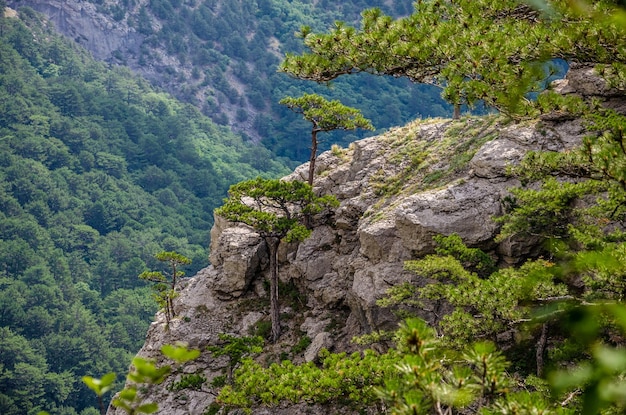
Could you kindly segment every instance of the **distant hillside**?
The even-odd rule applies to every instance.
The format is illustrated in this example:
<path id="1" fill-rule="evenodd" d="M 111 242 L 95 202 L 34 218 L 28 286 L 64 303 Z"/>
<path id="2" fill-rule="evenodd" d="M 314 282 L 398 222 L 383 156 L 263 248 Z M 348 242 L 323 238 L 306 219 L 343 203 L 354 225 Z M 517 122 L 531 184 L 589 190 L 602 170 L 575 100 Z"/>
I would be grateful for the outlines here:
<path id="1" fill-rule="evenodd" d="M 209 231 L 213 221 L 212 213 L 232 183 L 259 175 L 277 176 L 287 171 L 262 148 L 251 147 L 227 129 L 216 125 L 191 105 L 178 102 L 122 68 L 110 68 L 89 58 L 88 54 L 51 32 L 31 9 L 21 9 L 18 17 L 0 17 L 0 368 L 0 414 L 32 414 L 45 408 L 52 414 L 75 415 L 96 402 L 79 380 L 81 376 L 126 371 L 131 356 L 137 351 L 156 308 L 148 287 L 136 277 L 143 271 L 161 269 L 153 254 L 163 250 L 174 250 L 193 259 L 193 264 L 185 270 L 190 276 L 208 264 Z"/>
<path id="2" fill-rule="evenodd" d="M 357 23 L 364 8 L 379 7 L 391 15 L 404 15 L 412 12 L 412 1 L 352 0 L 339 2 L 306 0 L 247 0 L 233 1 L 211 0 L 198 1 L 182 0 L 92 0 L 88 2 L 73 0 L 12 0 L 7 3 L 16 8 L 27 6 L 47 14 L 62 33 L 91 50 L 97 58 L 114 64 L 125 65 L 185 101 L 193 104 L 219 124 L 226 125 L 255 141 L 260 141 L 275 154 L 299 161 L 306 160 L 308 150 L 305 137 L 308 126 L 276 103 L 286 95 L 298 95 L 304 91 L 316 91 L 360 109 L 380 130 L 402 124 L 419 116 L 448 116 L 450 111 L 436 88 L 414 85 L 406 80 L 363 76 L 337 81 L 330 88 L 296 81 L 276 71 L 276 67 L 286 52 L 300 51 L 303 43 L 294 35 L 304 24 L 323 32 L 337 20 Z M 325 148 L 334 142 L 344 145 L 362 135 L 335 134 L 326 140 Z"/>

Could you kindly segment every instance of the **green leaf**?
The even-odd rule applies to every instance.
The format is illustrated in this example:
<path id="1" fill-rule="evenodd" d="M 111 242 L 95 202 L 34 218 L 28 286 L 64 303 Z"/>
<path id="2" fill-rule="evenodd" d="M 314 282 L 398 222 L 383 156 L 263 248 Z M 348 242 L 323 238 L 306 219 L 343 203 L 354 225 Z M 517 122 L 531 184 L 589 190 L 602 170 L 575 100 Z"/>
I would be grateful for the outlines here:
<path id="1" fill-rule="evenodd" d="M 82 377 L 82 380 L 91 390 L 95 392 L 97 396 L 101 396 L 105 393 L 111 390 L 114 380 L 115 382 L 116 374 L 112 372 L 106 374 L 100 379 L 87 376 Z"/>
<path id="2" fill-rule="evenodd" d="M 158 409 L 158 404 L 154 403 L 147 403 L 149 404 L 144 404 L 140 406 L 137 408 L 137 412 L 142 413 L 150 414 L 156 412 Z"/>
<path id="3" fill-rule="evenodd" d="M 169 345 L 165 345 L 161 347 L 161 352 L 166 356 L 178 363 L 184 363 L 195 359 L 200 356 L 200 351 L 196 349 L 189 350 L 186 346 L 178 345 L 180 346 Z"/>
<path id="4" fill-rule="evenodd" d="M 126 387 L 126 388 L 119 392 L 119 399 L 124 401 L 133 402 L 135 399 L 137 395 L 137 389 L 133 387 Z"/>
<path id="5" fill-rule="evenodd" d="M 626 370 L 626 351 L 609 347 L 602 345 L 597 345 L 593 351 L 594 356 L 602 368 L 609 373 L 617 373 Z"/>

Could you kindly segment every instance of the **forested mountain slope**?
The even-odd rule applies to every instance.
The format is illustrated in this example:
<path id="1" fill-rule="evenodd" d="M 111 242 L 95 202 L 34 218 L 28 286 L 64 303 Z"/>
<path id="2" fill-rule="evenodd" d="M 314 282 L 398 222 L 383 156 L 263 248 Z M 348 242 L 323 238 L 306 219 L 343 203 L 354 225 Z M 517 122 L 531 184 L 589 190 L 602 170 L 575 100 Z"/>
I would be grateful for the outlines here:
<path id="1" fill-rule="evenodd" d="M 260 141 L 274 154 L 298 161 L 307 160 L 306 125 L 276 103 L 285 96 L 316 91 L 360 109 L 380 129 L 402 124 L 419 116 L 448 116 L 451 110 L 441 98 L 439 89 L 392 78 L 356 77 L 335 82 L 332 86 L 304 84 L 276 71 L 277 66 L 287 52 L 302 51 L 302 41 L 294 35 L 305 24 L 317 31 L 327 30 L 337 20 L 353 23 L 358 22 L 362 9 L 378 6 L 391 15 L 406 15 L 412 11 L 412 2 L 408 0 L 329 1 L 243 0 L 239 1 L 205 0 L 200 1 L 160 0 L 139 1 L 135 0 L 77 1 L 12 0 L 7 3 L 14 8 L 29 6 L 48 15 L 62 33 L 89 49 L 101 60 L 128 67 L 185 101 L 193 104 L 219 124 L 226 125 L 255 141 Z M 334 141 L 344 145 L 363 135 L 335 134 L 322 145 L 328 148 Z"/>
<path id="2" fill-rule="evenodd" d="M 195 108 L 154 89 L 126 69 L 107 67 L 59 36 L 31 10 L 25 9 L 16 17 L 0 17 L 0 369 L 0 414 L 32 414 L 43 407 L 55 414 L 75 414 L 96 403 L 80 381 L 80 376 L 112 370 L 124 374 L 131 356 L 138 350 L 156 307 L 144 282 L 136 277 L 146 269 L 160 269 L 154 253 L 175 250 L 193 259 L 192 265 L 184 270 L 191 274 L 208 264 L 207 249 L 213 209 L 218 206 L 232 183 L 259 175 L 279 175 L 286 170 L 263 152 L 248 145 L 224 127 L 217 126 Z"/>

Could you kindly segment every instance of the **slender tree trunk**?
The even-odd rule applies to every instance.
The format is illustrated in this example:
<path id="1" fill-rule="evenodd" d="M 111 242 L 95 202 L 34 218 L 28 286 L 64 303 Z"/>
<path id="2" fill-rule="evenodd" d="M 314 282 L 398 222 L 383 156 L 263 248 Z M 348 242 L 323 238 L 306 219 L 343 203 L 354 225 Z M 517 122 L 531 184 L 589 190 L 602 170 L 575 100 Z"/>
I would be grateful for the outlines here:
<path id="1" fill-rule="evenodd" d="M 536 373 L 538 377 L 542 377 L 544 372 L 544 361 L 543 357 L 546 344 L 547 340 L 547 322 L 542 325 L 541 335 L 537 343 L 536 353 L 537 371 Z"/>
<path id="2" fill-rule="evenodd" d="M 102 396 L 98 396 L 98 401 L 100 410 L 100 414 L 102 415 L 106 415 L 106 409 L 105 409 L 103 400 Z"/>
<path id="3" fill-rule="evenodd" d="M 173 302 L 174 290 L 171 290 L 168 294 L 167 302 L 168 304 L 168 323 L 173 319 L 174 315 Z"/>
<path id="4" fill-rule="evenodd" d="M 232 384 L 233 382 L 233 367 L 230 361 L 227 367 L 227 382 L 228 384 Z"/>
<path id="5" fill-rule="evenodd" d="M 312 131 L 312 140 L 310 160 L 309 169 L 308 183 L 311 187 L 313 184 L 313 180 L 315 169 L 315 165 L 318 146 L 317 135 L 318 131 L 314 128 Z"/>
<path id="6" fill-rule="evenodd" d="M 270 279 L 270 306 L 271 330 L 272 342 L 276 342 L 280 335 L 280 315 L 278 293 L 278 263 L 277 256 L 280 239 L 274 237 L 266 239 L 268 245 L 269 251 Z"/>
<path id="7" fill-rule="evenodd" d="M 453 119 L 456 120 L 460 119 L 461 113 L 461 105 L 457 103 L 455 103 L 454 106 Z"/>

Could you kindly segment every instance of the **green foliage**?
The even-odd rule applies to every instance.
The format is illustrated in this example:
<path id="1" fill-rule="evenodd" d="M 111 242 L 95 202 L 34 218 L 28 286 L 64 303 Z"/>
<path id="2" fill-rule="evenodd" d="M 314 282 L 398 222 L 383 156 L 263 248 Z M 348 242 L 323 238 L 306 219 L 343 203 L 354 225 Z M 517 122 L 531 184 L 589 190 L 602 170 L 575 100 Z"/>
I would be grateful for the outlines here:
<path id="1" fill-rule="evenodd" d="M 344 353 L 334 354 L 324 350 L 320 353 L 320 365 L 310 363 L 295 365 L 288 360 L 265 368 L 249 359 L 235 372 L 235 381 L 220 391 L 217 401 L 226 408 L 249 408 L 254 405 L 277 406 L 284 402 L 303 402 L 348 407 L 352 411 L 378 408 L 379 412 L 400 415 L 436 413 L 479 413 L 483 414 L 516 413 L 566 414 L 572 412 L 550 401 L 549 390 L 545 383 L 530 376 L 526 381 L 508 373 L 509 364 L 493 343 L 488 342 L 468 343 L 459 351 L 447 349 L 433 329 L 422 320 L 413 318 L 405 321 L 395 335 L 396 347 L 382 354 L 367 350 L 349 355 Z"/>
<path id="2" fill-rule="evenodd" d="M 288 242 L 302 241 L 311 233 L 301 222 L 305 215 L 312 215 L 320 212 L 327 207 L 337 206 L 338 202 L 333 196 L 327 196 L 317 197 L 313 194 L 311 186 L 298 181 L 287 182 L 282 180 L 258 178 L 233 185 L 229 191 L 229 198 L 225 200 L 223 205 L 214 212 L 232 222 L 243 223 L 253 228 L 264 237 L 284 239 Z M 249 204 L 245 202 L 245 198 L 251 198 L 254 203 Z"/>
<path id="3" fill-rule="evenodd" d="M 141 394 L 138 390 L 138 385 L 143 384 L 149 385 L 162 383 L 167 375 L 169 375 L 171 368 L 167 366 L 158 369 L 151 361 L 139 357 L 133 358 L 132 368 L 127 377 L 130 384 L 125 387 L 112 401 L 113 406 L 120 408 L 130 415 L 145 413 L 148 414 L 156 412 L 159 406 L 155 403 L 144 403 Z"/>
<path id="4" fill-rule="evenodd" d="M 321 368 L 312 363 L 297 366 L 287 360 L 279 364 L 275 363 L 266 369 L 249 359 L 244 360 L 240 368 L 236 371 L 233 385 L 223 387 L 218 397 L 219 402 L 227 406 L 247 407 L 255 403 L 274 406 L 282 401 L 328 403 L 337 402 L 345 404 L 349 402 L 361 407 L 373 404 L 378 400 L 374 388 L 377 385 L 381 386 L 386 373 L 394 372 L 394 358 L 392 354 L 381 355 L 372 351 L 348 355 L 344 353 L 332 354 L 323 350 L 320 354 Z"/>
<path id="5" fill-rule="evenodd" d="M 270 314 L 272 326 L 272 341 L 276 341 L 280 334 L 280 317 L 278 299 L 278 248 L 281 241 L 290 242 L 302 241 L 310 235 L 311 231 L 305 224 L 309 224 L 312 216 L 332 207 L 336 207 L 339 203 L 335 197 L 330 195 L 318 197 L 313 192 L 312 188 L 309 184 L 297 181 L 289 182 L 277 179 L 266 179 L 258 178 L 232 185 L 229 191 L 229 198 L 225 200 L 223 206 L 215 210 L 215 214 L 223 217 L 231 222 L 242 223 L 251 227 L 258 233 L 269 249 L 270 289 Z"/>
<path id="6" fill-rule="evenodd" d="M 114 380 L 116 376 L 115 373 L 111 372 L 98 379 L 88 376 L 84 376 L 82 380 L 99 398 L 104 394 L 110 391 Z"/>
<path id="7" fill-rule="evenodd" d="M 163 251 L 155 254 L 155 258 L 160 261 L 168 264 L 170 268 L 168 275 L 164 275 L 161 271 L 145 271 L 139 275 L 139 278 L 156 283 L 153 287 L 155 300 L 164 309 L 167 323 L 168 325 L 174 316 L 173 300 L 177 297 L 176 286 L 179 279 L 184 276 L 184 272 L 177 268 L 182 265 L 187 265 L 191 263 L 190 259 L 175 252 Z"/>
<path id="8" fill-rule="evenodd" d="M 254 335 L 262 338 L 263 339 L 270 339 L 271 335 L 271 321 L 264 320 L 260 320 L 260 321 L 256 323 L 252 331 Z"/>
<path id="9" fill-rule="evenodd" d="M 465 347 L 462 356 L 445 350 L 436 337 L 433 329 L 420 320 L 410 319 L 404 323 L 398 333 L 398 350 L 404 353 L 403 359 L 398 365 L 399 377 L 388 381 L 386 390 L 381 392 L 382 397 L 391 404 L 391 413 L 396 414 L 430 413 L 434 408 L 438 408 L 441 412 L 467 408 L 477 403 L 481 406 L 488 406 L 506 394 L 513 383 L 506 371 L 508 364 L 492 343 L 476 343 Z"/>
<path id="10" fill-rule="evenodd" d="M 165 344 L 161 349 L 162 354 L 174 361 L 178 364 L 182 364 L 195 359 L 200 356 L 200 351 L 196 349 L 189 350 L 183 345 L 173 345 Z"/>
<path id="11" fill-rule="evenodd" d="M 300 338 L 300 340 L 291 348 L 291 352 L 294 354 L 298 354 L 304 352 L 307 348 L 312 342 L 311 338 L 307 336 L 304 336 Z"/>
<path id="12" fill-rule="evenodd" d="M 453 234 L 448 236 L 437 235 L 433 238 L 437 245 L 436 250 L 436 254 L 443 256 L 448 255 L 453 257 L 461 263 L 465 269 L 475 272 L 481 276 L 485 276 L 490 274 L 495 271 L 495 265 L 494 261 L 491 257 L 481 250 L 476 248 L 468 248 L 457 234 Z"/>
<path id="13" fill-rule="evenodd" d="M 549 176 L 559 175 L 564 177 L 581 178 L 592 176 L 592 168 L 591 164 L 587 162 L 584 152 L 580 151 L 557 152 L 553 151 L 539 151 L 541 152 L 530 151 L 524 157 L 518 165 L 509 168 L 509 174 L 519 178 L 524 186 Z M 507 208 L 512 208 L 516 206 L 513 199 Z M 547 133 L 541 126 L 537 126 L 540 132 Z"/>
<path id="14" fill-rule="evenodd" d="M 285 283 L 279 280 L 279 290 L 281 293 L 281 297 L 284 301 L 296 314 L 305 312 L 307 303 L 307 299 L 305 290 L 299 289 L 297 281 L 293 280 L 293 279 Z"/>
<path id="15" fill-rule="evenodd" d="M 197 390 L 201 390 L 202 386 L 206 381 L 205 377 L 199 374 L 184 374 L 179 381 L 175 382 L 171 385 L 170 390 L 174 391 L 178 391 L 186 389 Z"/>
<path id="16" fill-rule="evenodd" d="M 592 134 L 584 140 L 583 153 L 587 158 L 589 163 L 593 166 L 596 176 L 600 176 L 611 184 L 608 188 L 610 199 L 614 206 L 611 215 L 615 218 L 622 218 L 626 213 L 624 208 L 626 189 L 626 175 L 624 171 L 626 164 L 626 147 L 624 133 L 626 126 L 626 116 L 609 109 L 595 108 L 591 107 L 587 112 L 584 118 Z"/>
<path id="17" fill-rule="evenodd" d="M 622 304 L 604 303 L 591 306 L 573 308 L 568 310 L 566 314 L 559 317 L 559 322 L 568 328 L 568 334 L 577 338 L 585 347 L 589 357 L 576 365 L 562 368 L 550 374 L 549 379 L 555 394 L 561 396 L 565 394 L 572 396 L 580 394 L 581 406 L 580 413 L 586 415 L 601 413 L 619 413 L 624 411 L 626 400 L 624 378 L 626 371 L 626 355 L 622 347 L 609 344 L 605 339 L 605 327 L 597 322 L 611 320 L 618 326 L 618 332 L 623 336 L 626 331 L 626 310 Z"/>
<path id="18" fill-rule="evenodd" d="M 576 209 L 575 202 L 581 199 L 584 195 L 597 194 L 606 189 L 606 183 L 595 181 L 585 181 L 573 183 L 559 181 L 550 177 L 543 181 L 542 186 L 540 190 L 519 188 L 510 190 L 514 197 L 512 209 L 506 214 L 495 220 L 504 224 L 501 233 L 500 239 L 513 235 L 537 236 L 543 238 L 565 238 L 570 236 L 570 224 L 577 222 L 579 218 L 580 209 Z"/>
<path id="19" fill-rule="evenodd" d="M 143 395 L 155 385 L 161 384 L 170 374 L 174 369 L 168 365 L 159 367 L 155 365 L 154 361 L 137 356 L 133 359 L 131 369 L 127 375 L 125 388 L 114 397 L 112 404 L 115 408 L 120 408 L 130 415 L 155 413 L 158 409 L 158 404 L 153 402 L 144 402 Z M 199 350 L 188 349 L 183 345 L 165 345 L 160 349 L 164 355 L 180 365 L 196 358 L 201 354 Z M 104 392 L 110 390 L 110 386 L 115 377 L 115 373 L 110 373 L 98 380 L 88 376 L 83 377 L 83 382 L 100 398 Z M 173 384 L 174 390 L 184 384 L 184 388 L 198 385 L 198 377 L 191 376 Z M 101 406 L 101 413 L 104 414 L 104 406 Z M 206 380 L 204 378 L 200 384 Z"/>
<path id="20" fill-rule="evenodd" d="M 100 409 L 100 414 L 103 415 L 106 413 L 103 399 L 103 395 L 111 390 L 113 386 L 113 383 L 116 377 L 116 374 L 112 372 L 106 374 L 100 378 L 94 378 L 90 376 L 83 376 L 82 379 L 83 383 L 97 395 L 98 401 Z"/>
<path id="21" fill-rule="evenodd" d="M 413 85 L 404 79 L 355 77 L 334 82 L 332 87 L 307 85 L 276 72 L 280 54 L 302 51 L 301 42 L 293 36 L 300 26 L 309 25 L 317 30 L 322 30 L 336 20 L 356 23 L 363 7 L 381 7 L 390 14 L 403 15 L 411 12 L 411 2 L 404 0 L 350 0 L 339 2 L 305 0 L 294 2 L 283 0 L 256 1 L 245 0 L 224 5 L 210 1 L 182 2 L 162 18 L 164 8 L 152 1 L 142 6 L 129 6 L 127 20 L 147 37 L 140 47 L 139 65 L 158 65 L 164 69 L 159 75 L 163 85 L 179 98 L 200 108 L 218 124 L 229 125 L 236 131 L 243 129 L 240 120 L 246 114 L 245 134 L 262 141 L 266 153 L 288 158 L 290 162 L 308 160 L 309 150 L 303 141 L 293 137 L 305 135 L 308 128 L 304 122 L 295 123 L 278 103 L 283 96 L 314 92 L 323 95 L 330 100 L 338 100 L 358 108 L 380 128 L 389 128 L 421 116 L 443 116 L 450 111 L 436 89 L 425 85 Z M 329 133 L 327 142 L 320 144 L 325 149 L 337 142 L 345 146 L 350 142 L 365 135 L 361 132 L 350 134 Z M 159 59 L 155 49 L 168 51 L 171 59 L 177 59 L 182 66 L 192 72 L 192 77 L 181 77 L 181 73 Z M 250 157 L 260 164 L 268 162 L 255 148 Z M 102 8 L 115 17 L 114 11 Z"/>
<path id="22" fill-rule="evenodd" d="M 452 240 L 441 239 L 438 254 L 407 265 L 422 275 L 442 281 L 417 291 L 405 285 L 393 301 L 428 300 L 452 305 L 454 310 L 439 327 L 444 336 L 439 339 L 423 322 L 407 321 L 398 335 L 397 349 L 384 354 L 322 355 L 322 368 L 311 364 L 295 367 L 287 362 L 263 368 L 245 359 L 233 385 L 221 390 L 227 405 L 274 404 L 282 400 L 373 405 L 381 394 L 394 413 L 436 412 L 543 413 L 622 411 L 624 355 L 604 343 L 623 344 L 620 311 L 603 309 L 601 313 L 570 309 L 570 304 L 592 302 L 591 309 L 606 298 L 621 301 L 624 294 L 624 233 L 610 228 L 624 216 L 624 116 L 578 99 L 561 99 L 550 93 L 539 96 L 536 107 L 524 98 L 547 74 L 538 61 L 555 57 L 609 63 L 600 69 L 618 87 L 623 84 L 623 30 L 615 27 L 613 19 L 596 20 L 550 5 L 544 15 L 516 2 L 433 2 L 417 2 L 414 14 L 395 21 L 374 10 L 365 13 L 361 32 L 340 24 L 330 36 L 306 34 L 305 43 L 324 59 L 313 62 L 318 68 L 331 65 L 330 77 L 343 71 L 389 73 L 433 82 L 444 88 L 444 96 L 455 104 L 483 100 L 519 117 L 560 109 L 584 117 L 591 134 L 581 152 L 563 156 L 537 156 L 542 163 L 528 180 L 543 180 L 545 175 L 568 175 L 576 180 L 544 180 L 540 189 L 518 191 L 504 220 L 507 234 L 527 233 L 551 239 L 550 260 L 540 259 L 489 274 L 487 257 Z M 124 364 L 131 333 L 143 333 L 140 320 L 125 317 L 149 313 L 131 276 L 154 263 L 148 252 L 185 248 L 201 258 L 203 249 L 195 249 L 207 234 L 192 233 L 190 223 L 209 224 L 212 199 L 232 181 L 258 174 L 249 164 L 232 164 L 241 157 L 226 148 L 244 148 L 241 141 L 203 119 L 197 112 L 153 91 L 122 71 L 107 72 L 57 39 L 49 49 L 48 34 L 33 36 L 21 22 L 3 19 L 1 32 L 0 135 L 2 144 L 0 200 L 1 334 L 0 413 L 18 414 L 88 401 L 70 380 L 94 367 L 106 372 Z M 512 332 L 507 357 L 534 343 L 538 370 L 545 353 L 555 366 L 580 361 L 577 369 L 554 378 L 558 391 L 571 393 L 560 405 L 550 404 L 535 380 L 523 381 L 528 369 L 509 377 L 505 360 L 490 342 L 469 345 L 477 338 L 499 339 L 501 332 Z M 309 231 L 303 226 L 263 215 L 256 217 L 240 206 L 233 214 L 249 216 L 262 232 L 290 230 L 288 240 L 302 240 Z M 161 381 L 165 373 L 151 363 L 137 360 L 128 380 L 150 385 Z M 118 403 L 128 411 L 152 413 L 157 406 L 141 401 L 142 388 L 130 387 L 120 394 Z M 246 42 L 221 36 L 221 43 L 233 56 L 251 53 Z M 537 322 L 541 330 L 520 331 L 537 304 L 549 304 Z M 179 10 L 169 2 L 154 1 L 154 14 L 173 16 Z M 224 16 L 235 19 L 242 2 L 225 2 Z M 222 29 L 210 25 L 195 32 L 216 40 Z M 591 17 L 613 10 L 608 2 L 594 2 Z M 277 22 L 281 20 L 273 2 L 258 2 Z M 158 41 L 173 49 L 177 40 L 163 32 Z M 28 8 L 22 12 L 23 20 L 34 26 L 37 18 Z M 285 15 L 300 13 L 300 1 L 285 6 Z M 222 91 L 229 101 L 237 100 L 237 93 L 225 84 Z M 112 315 L 112 303 L 127 313 L 122 319 Z M 296 206 L 285 215 L 316 213 Z M 569 317 L 564 327 L 550 319 L 562 315 Z M 184 361 L 190 354 L 173 351 L 171 356 Z M 103 383 L 91 379 L 91 386 L 104 391 Z M 387 390 L 376 396 L 374 387 L 385 384 Z M 582 389 L 582 406 L 577 406 L 576 390 Z M 216 16 L 202 4 L 197 12 Z M 152 29 L 145 21 L 140 29 L 148 35 Z M 216 65 L 227 65 L 224 56 L 217 56 Z M 572 336 L 564 337 L 568 326 L 576 328 Z M 222 183 L 212 183 L 214 177 L 229 177 Z M 252 105 L 263 108 L 261 96 Z M 350 55 L 355 47 L 366 53 Z M 428 66 L 436 72 L 419 72 Z M 259 118 L 258 126 L 270 124 Z"/>
<path id="23" fill-rule="evenodd" d="M 477 338 L 485 338 L 495 340 L 497 335 L 530 318 L 534 308 L 545 299 L 562 296 L 568 293 L 566 285 L 558 282 L 562 269 L 553 263 L 543 260 L 530 261 L 518 268 L 507 268 L 496 271 L 485 278 L 472 271 L 476 266 L 470 262 L 465 267 L 459 258 L 473 258 L 485 261 L 489 258 L 477 250 L 471 250 L 465 247 L 455 235 L 447 238 L 438 237 L 444 248 L 438 248 L 439 254 L 427 256 L 423 259 L 405 262 L 406 269 L 416 272 L 419 276 L 439 280 L 420 289 L 405 285 L 389 291 L 392 297 L 381 305 L 403 304 L 419 304 L 410 293 L 417 293 L 419 299 L 425 299 L 435 301 L 444 301 L 454 307 L 453 311 L 442 318 L 439 325 L 447 344 L 457 347 L 462 347 Z M 443 255 L 451 251 L 462 252 L 458 257 Z"/>
<path id="24" fill-rule="evenodd" d="M 3 365 L 0 414 L 23 414 L 46 408 L 50 413 L 78 413 L 99 407 L 95 396 L 84 383 L 74 381 L 89 373 L 125 372 L 132 358 L 144 341 L 146 332 L 156 310 L 146 283 L 136 277 L 145 269 L 157 269 L 159 262 L 152 254 L 159 251 L 178 252 L 194 261 L 186 271 L 192 274 L 207 265 L 207 244 L 213 219 L 212 209 L 219 205 L 231 183 L 264 174 L 284 174 L 287 170 L 268 156 L 261 170 L 242 160 L 243 150 L 248 148 L 243 139 L 212 123 L 199 111 L 151 88 L 147 82 L 131 75 L 128 70 L 97 63 L 84 52 L 58 36 L 32 10 L 23 9 L 19 18 L 0 17 L 0 316 L 0 326 L 24 341 L 21 350 L 36 350 L 42 360 L 31 361 L 15 348 L 2 349 L 2 358 L 16 362 Z M 112 391 L 121 389 L 123 379 L 115 381 Z M 22 371 L 22 364 L 31 365 Z"/>
<path id="25" fill-rule="evenodd" d="M 340 22 L 327 34 L 313 34 L 310 28 L 302 28 L 301 35 L 309 52 L 298 55 L 289 53 L 279 69 L 298 78 L 325 82 L 346 74 L 362 72 L 406 77 L 415 82 L 431 83 L 442 87 L 444 98 L 454 104 L 474 104 L 480 100 L 514 116 L 535 115 L 533 104 L 526 97 L 527 92 L 541 88 L 541 84 L 550 74 L 540 62 L 555 58 L 577 61 L 611 64 L 615 62 L 621 63 L 619 49 L 611 39 L 624 30 L 604 20 L 595 20 L 574 12 L 567 6 L 567 2 L 549 1 L 554 15 L 560 15 L 560 19 L 541 13 L 515 1 L 494 2 L 486 1 L 438 2 L 418 2 L 410 16 L 397 19 L 384 15 L 379 8 L 364 11 L 360 29 L 356 29 Z M 605 13 L 613 9 L 611 2 L 594 2 L 595 13 Z M 498 30 L 488 30 L 493 21 L 497 21 Z M 593 39 L 589 39 L 589 33 L 594 33 Z"/>
<path id="26" fill-rule="evenodd" d="M 345 106 L 340 101 L 336 100 L 329 101 L 317 94 L 304 94 L 298 98 L 290 97 L 286 97 L 280 100 L 280 104 L 285 106 L 298 114 L 301 114 L 305 120 L 312 123 L 314 131 L 351 130 L 359 128 L 372 130 L 374 129 L 370 121 L 364 117 L 359 110 Z"/>
<path id="27" fill-rule="evenodd" d="M 221 408 L 221 406 L 215 402 L 214 402 L 207 408 L 203 414 L 204 415 L 217 415 L 219 412 Z"/>
<path id="28" fill-rule="evenodd" d="M 308 184 L 312 186 L 315 169 L 315 162 L 317 157 L 318 141 L 317 134 L 320 132 L 326 132 L 335 130 L 374 129 L 370 121 L 364 117 L 359 110 L 353 108 L 347 107 L 336 100 L 328 101 L 320 95 L 314 94 L 305 94 L 297 98 L 291 97 L 284 97 L 279 103 L 285 106 L 295 112 L 302 115 L 304 119 L 312 124 L 311 137 L 311 154 L 309 160 L 309 169 Z"/>
<path id="29" fill-rule="evenodd" d="M 233 370 L 240 364 L 243 358 L 251 355 L 261 353 L 264 342 L 263 337 L 258 336 L 250 337 L 239 337 L 221 333 L 219 336 L 219 340 L 224 344 L 220 346 L 208 346 L 207 350 L 211 352 L 214 357 L 227 356 L 229 361 L 228 364 L 228 371 L 227 380 L 231 382 Z"/>
<path id="30" fill-rule="evenodd" d="M 211 386 L 216 388 L 220 388 L 226 385 L 228 381 L 228 379 L 227 375 L 219 375 L 221 376 L 216 376 L 211 382 Z"/>

